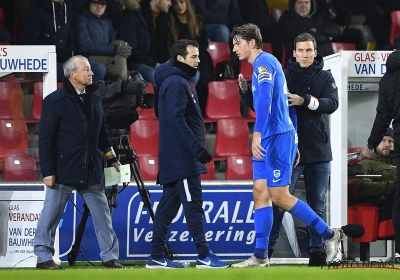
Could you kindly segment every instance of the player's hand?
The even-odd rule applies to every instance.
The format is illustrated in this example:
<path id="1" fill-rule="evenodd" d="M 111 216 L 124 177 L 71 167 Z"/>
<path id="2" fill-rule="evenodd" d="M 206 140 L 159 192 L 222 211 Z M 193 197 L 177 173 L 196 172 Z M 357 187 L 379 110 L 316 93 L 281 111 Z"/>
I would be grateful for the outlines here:
<path id="1" fill-rule="evenodd" d="M 297 149 L 296 158 L 295 159 L 294 168 L 299 164 L 300 158 L 300 154 L 299 149 Z"/>
<path id="2" fill-rule="evenodd" d="M 302 105 L 304 102 L 304 98 L 296 94 L 294 94 L 288 93 L 288 98 L 289 106 Z"/>
<path id="3" fill-rule="evenodd" d="M 253 132 L 252 147 L 252 153 L 255 158 L 259 160 L 263 159 L 265 155 L 266 150 L 261 146 L 261 133 L 257 132 Z"/>
<path id="4" fill-rule="evenodd" d="M 115 162 L 110 165 L 115 168 L 117 172 L 120 172 L 120 170 L 119 166 L 121 165 L 119 161 Z"/>
<path id="5" fill-rule="evenodd" d="M 50 188 L 54 188 L 55 182 L 55 175 L 49 175 L 51 176 L 47 176 L 43 178 L 43 182 L 46 186 Z"/>
<path id="6" fill-rule="evenodd" d="M 373 151 L 374 150 L 369 149 L 368 146 L 369 145 L 367 145 L 363 147 L 358 150 L 358 151 L 360 154 L 358 158 L 358 160 L 362 160 L 366 158 L 371 156 Z"/>
<path id="7" fill-rule="evenodd" d="M 247 82 L 242 74 L 239 74 L 238 77 L 238 84 L 243 93 L 246 93 L 248 90 L 248 86 Z"/>

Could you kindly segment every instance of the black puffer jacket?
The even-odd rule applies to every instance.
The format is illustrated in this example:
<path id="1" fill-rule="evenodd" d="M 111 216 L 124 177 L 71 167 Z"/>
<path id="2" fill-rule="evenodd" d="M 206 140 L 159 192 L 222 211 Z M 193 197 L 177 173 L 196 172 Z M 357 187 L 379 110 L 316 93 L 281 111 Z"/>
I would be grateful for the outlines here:
<path id="1" fill-rule="evenodd" d="M 324 65 L 323 60 L 321 55 L 317 55 L 312 65 L 307 68 L 302 68 L 293 56 L 289 61 L 287 67 L 284 71 L 288 87 L 290 93 L 299 95 L 304 98 L 304 103 L 300 106 L 296 106 L 297 120 L 297 130 L 299 141 L 298 148 L 300 152 L 300 163 L 304 164 L 320 162 L 331 161 L 332 157 L 330 141 L 329 120 L 328 114 L 335 112 L 338 107 L 338 91 L 333 77 L 331 72 L 322 70 Z M 316 110 L 309 109 L 308 106 L 312 97 L 317 98 L 319 105 Z"/>
<path id="2" fill-rule="evenodd" d="M 397 143 L 400 139 L 400 50 L 397 50 L 388 56 L 386 64 L 386 72 L 379 82 L 379 94 L 375 120 L 368 141 L 369 148 L 374 148 L 379 145 L 386 130 L 389 126 L 391 121 L 393 120 L 393 124 L 395 143 L 395 150 L 398 155 L 400 152 L 400 145 Z"/>

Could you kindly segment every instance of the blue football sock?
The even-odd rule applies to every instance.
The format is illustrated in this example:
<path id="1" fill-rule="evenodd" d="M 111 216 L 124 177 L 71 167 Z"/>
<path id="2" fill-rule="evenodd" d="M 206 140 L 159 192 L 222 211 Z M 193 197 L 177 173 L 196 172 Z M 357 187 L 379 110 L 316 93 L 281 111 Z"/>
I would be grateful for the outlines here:
<path id="1" fill-rule="evenodd" d="M 254 254 L 256 258 L 261 259 L 265 259 L 267 256 L 269 237 L 273 222 L 273 210 L 272 206 L 262 208 L 254 210 L 254 224 L 256 236 L 256 243 L 255 250 Z"/>
<path id="2" fill-rule="evenodd" d="M 329 228 L 327 224 L 310 208 L 308 204 L 299 199 L 292 209 L 288 212 L 290 213 L 295 217 L 304 223 L 308 226 L 314 229 L 326 239 L 326 235 L 329 231 Z"/>

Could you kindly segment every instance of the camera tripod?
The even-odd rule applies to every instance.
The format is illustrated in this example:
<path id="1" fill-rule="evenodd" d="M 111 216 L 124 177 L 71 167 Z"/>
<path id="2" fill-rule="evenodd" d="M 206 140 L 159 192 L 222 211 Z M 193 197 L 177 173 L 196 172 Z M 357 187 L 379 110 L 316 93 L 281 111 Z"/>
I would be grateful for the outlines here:
<path id="1" fill-rule="evenodd" d="M 139 170 L 136 152 L 130 146 L 128 135 L 126 135 L 125 130 L 117 130 L 117 132 L 110 130 L 111 135 L 115 135 L 112 137 L 114 150 L 121 164 L 130 164 L 131 175 L 134 179 L 138 188 L 138 190 L 144 204 L 144 207 L 148 209 L 151 218 L 154 222 L 155 214 L 152 208 L 149 191 L 144 184 Z M 82 217 L 77 229 L 75 241 L 68 255 L 68 262 L 70 266 L 76 266 L 76 259 L 80 250 L 80 246 L 87 221 L 90 211 L 86 204 L 84 204 L 84 209 Z M 108 201 L 111 214 L 112 214 L 112 209 L 118 207 L 118 185 L 113 185 L 110 189 L 106 189 L 106 196 Z M 166 242 L 164 249 L 166 257 L 172 261 L 173 259 L 173 254 Z M 123 183 L 123 190 L 130 184 L 128 183 Z"/>

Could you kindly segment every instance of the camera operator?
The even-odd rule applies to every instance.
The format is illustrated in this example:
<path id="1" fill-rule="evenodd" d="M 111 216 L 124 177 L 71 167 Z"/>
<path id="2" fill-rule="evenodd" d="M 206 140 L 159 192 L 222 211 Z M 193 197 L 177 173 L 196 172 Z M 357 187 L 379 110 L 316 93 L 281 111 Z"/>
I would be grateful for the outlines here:
<path id="1" fill-rule="evenodd" d="M 44 99 L 40 124 L 39 139 L 39 148 L 40 164 L 43 176 L 43 182 L 47 187 L 44 205 L 37 226 L 34 242 L 34 252 L 37 257 L 36 269 L 64 269 L 61 265 L 56 264 L 53 260 L 55 231 L 62 216 L 67 201 L 74 188 L 83 198 L 90 211 L 101 252 L 100 256 L 103 261 L 103 266 L 107 268 L 124 268 L 118 261 L 119 253 L 119 244 L 115 232 L 113 231 L 110 212 L 102 181 L 103 173 L 102 162 L 105 155 L 109 164 L 119 171 L 119 163 L 112 148 L 111 140 L 107 129 L 98 85 L 92 85 L 93 72 L 87 59 L 82 56 L 73 56 L 64 63 L 63 67 L 65 78 L 62 87 L 49 95 Z"/>

